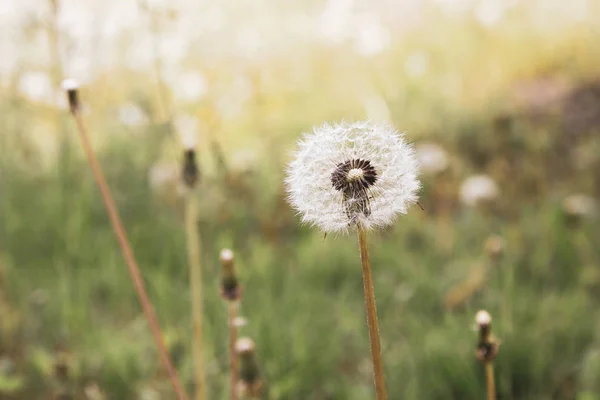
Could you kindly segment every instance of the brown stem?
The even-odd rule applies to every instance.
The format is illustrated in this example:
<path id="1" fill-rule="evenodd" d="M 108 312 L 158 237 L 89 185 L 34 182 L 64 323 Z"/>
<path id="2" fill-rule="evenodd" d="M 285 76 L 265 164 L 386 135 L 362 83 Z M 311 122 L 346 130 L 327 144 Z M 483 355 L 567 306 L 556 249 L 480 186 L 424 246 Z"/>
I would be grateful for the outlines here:
<path id="1" fill-rule="evenodd" d="M 237 390 L 238 376 L 238 366 L 236 349 L 237 333 L 237 327 L 235 324 L 235 320 L 237 313 L 237 301 L 228 301 L 228 307 L 229 345 L 229 356 L 230 378 L 230 390 L 231 400 L 237 400 L 238 398 Z"/>
<path id="2" fill-rule="evenodd" d="M 364 291 L 366 307 L 373 366 L 374 381 L 377 400 L 387 400 L 387 395 L 385 385 L 385 380 L 380 340 L 373 282 L 367 240 L 367 233 L 363 226 L 359 224 L 357 227 L 363 277 Z"/>
<path id="3" fill-rule="evenodd" d="M 150 328 L 162 363 L 169 376 L 172 385 L 178 399 L 183 400 L 189 400 L 181 384 L 176 370 L 173 365 L 164 341 L 156 314 L 153 306 L 146 292 L 142 277 L 117 209 L 112 198 L 108 185 L 88 139 L 87 132 L 80 112 L 76 109 L 72 108 L 82 146 L 86 154 L 95 179 L 98 186 L 116 237 L 120 246 L 131 276 L 134 286 Z"/>
<path id="4" fill-rule="evenodd" d="M 188 259 L 190 271 L 190 286 L 192 301 L 193 343 L 193 352 L 196 390 L 196 400 L 204 400 L 206 397 L 206 384 L 204 371 L 203 350 L 203 317 L 202 294 L 202 274 L 200 260 L 200 246 L 201 244 L 197 228 L 197 204 L 193 191 L 189 191 L 186 201 L 186 213 L 185 218 Z"/>
<path id="5" fill-rule="evenodd" d="M 495 400 L 496 398 L 495 384 L 494 375 L 493 361 L 487 361 L 483 364 L 485 364 L 485 368 L 487 388 L 487 399 L 490 400 Z"/>

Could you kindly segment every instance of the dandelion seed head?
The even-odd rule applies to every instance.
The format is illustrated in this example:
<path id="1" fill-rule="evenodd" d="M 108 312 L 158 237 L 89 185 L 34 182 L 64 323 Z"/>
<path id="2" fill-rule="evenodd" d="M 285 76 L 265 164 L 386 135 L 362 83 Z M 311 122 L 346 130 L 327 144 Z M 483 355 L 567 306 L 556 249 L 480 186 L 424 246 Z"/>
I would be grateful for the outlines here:
<path id="1" fill-rule="evenodd" d="M 249 338 L 245 337 L 244 337 L 237 339 L 236 343 L 235 348 L 236 346 L 236 351 L 240 354 L 244 354 L 253 353 L 255 349 L 255 344 L 253 340 Z"/>
<path id="2" fill-rule="evenodd" d="M 299 148 L 288 167 L 286 181 L 289 201 L 301 217 L 304 223 L 317 226 L 325 232 L 346 232 L 355 225 L 360 224 L 368 229 L 390 225 L 398 215 L 406 213 L 409 206 L 417 201 L 417 194 L 420 184 L 417 178 L 418 166 L 412 146 L 406 142 L 403 136 L 391 126 L 375 124 L 368 121 L 353 123 L 325 124 L 304 135 L 299 144 Z"/>
<path id="3" fill-rule="evenodd" d="M 64 79 L 61 83 L 62 88 L 66 91 L 75 90 L 79 88 L 79 83 L 74 79 Z"/>
<path id="4" fill-rule="evenodd" d="M 449 158 L 447 153 L 440 145 L 433 143 L 422 143 L 415 146 L 417 158 L 422 172 L 433 175 L 443 172 L 449 167 Z"/>
<path id="5" fill-rule="evenodd" d="M 500 191 L 495 181 L 490 176 L 483 174 L 475 175 L 468 178 L 461 184 L 459 192 L 460 192 L 460 198 L 463 203 L 468 206 L 476 206 L 479 204 L 492 201 L 499 196 Z"/>
<path id="6" fill-rule="evenodd" d="M 196 118 L 189 116 L 181 116 L 175 119 L 175 125 L 177 132 L 178 130 L 181 140 L 182 144 L 184 148 L 189 150 L 195 148 L 197 143 L 196 136 L 196 130 L 198 121 Z"/>
<path id="7" fill-rule="evenodd" d="M 220 253 L 220 260 L 223 262 L 232 262 L 234 258 L 234 255 L 232 250 L 225 248 L 227 249 L 222 249 Z"/>
<path id="8" fill-rule="evenodd" d="M 488 311 L 483 310 L 479 310 L 481 311 L 478 311 L 475 317 L 476 322 L 478 326 L 487 325 L 491 324 L 491 316 Z"/>

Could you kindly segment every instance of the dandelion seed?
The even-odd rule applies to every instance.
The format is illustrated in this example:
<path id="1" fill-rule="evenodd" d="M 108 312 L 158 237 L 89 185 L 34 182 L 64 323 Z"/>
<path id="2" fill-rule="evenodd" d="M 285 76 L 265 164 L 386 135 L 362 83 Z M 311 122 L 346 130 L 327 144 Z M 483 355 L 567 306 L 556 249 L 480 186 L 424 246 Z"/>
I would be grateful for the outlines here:
<path id="1" fill-rule="evenodd" d="M 417 163 L 412 146 L 407 143 L 403 136 L 390 126 L 373 124 L 369 122 L 326 124 L 316 128 L 299 143 L 299 149 L 289 166 L 286 180 L 289 201 L 302 217 L 303 222 L 315 225 L 325 232 L 346 232 L 350 228 L 359 224 L 366 229 L 386 226 L 392 223 L 398 215 L 406 213 L 409 206 L 417 201 L 417 192 L 420 186 L 417 176 Z"/>

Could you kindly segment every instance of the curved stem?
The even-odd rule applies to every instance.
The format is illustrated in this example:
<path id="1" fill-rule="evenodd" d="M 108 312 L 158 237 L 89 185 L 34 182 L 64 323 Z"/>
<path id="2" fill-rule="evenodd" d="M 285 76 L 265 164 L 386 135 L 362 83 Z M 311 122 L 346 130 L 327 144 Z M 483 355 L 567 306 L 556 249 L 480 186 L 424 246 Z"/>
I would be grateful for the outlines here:
<path id="1" fill-rule="evenodd" d="M 192 190 L 187 196 L 186 202 L 185 219 L 188 259 L 190 271 L 190 286 L 192 301 L 193 343 L 193 352 L 196 392 L 196 400 L 204 400 L 206 397 L 206 384 L 204 371 L 203 352 L 203 318 L 202 295 L 202 274 L 200 260 L 200 246 L 201 244 L 196 224 L 197 222 L 197 202 Z"/>
<path id="2" fill-rule="evenodd" d="M 486 361 L 485 364 L 485 369 L 487 388 L 487 399 L 490 400 L 495 400 L 496 398 L 495 384 L 494 375 L 493 362 L 491 361 Z"/>
<path id="3" fill-rule="evenodd" d="M 117 240 L 120 246 L 127 265 L 137 294 L 154 339 L 162 363 L 169 376 L 172 385 L 178 399 L 183 400 L 189 400 L 181 384 L 176 370 L 172 363 L 171 359 L 164 340 L 154 308 L 146 292 L 144 282 L 130 245 L 122 222 L 103 173 L 94 153 L 89 141 L 83 120 L 79 111 L 72 109 L 72 114 L 77 124 L 78 131 L 82 146 L 86 154 L 95 179 L 98 186 Z"/>
<path id="4" fill-rule="evenodd" d="M 357 227 L 362 269 L 367 318 L 372 356 L 374 380 L 376 395 L 376 400 L 387 400 L 387 395 L 385 385 L 385 380 L 379 331 L 372 274 L 368 249 L 367 236 L 366 230 L 359 224 Z"/>

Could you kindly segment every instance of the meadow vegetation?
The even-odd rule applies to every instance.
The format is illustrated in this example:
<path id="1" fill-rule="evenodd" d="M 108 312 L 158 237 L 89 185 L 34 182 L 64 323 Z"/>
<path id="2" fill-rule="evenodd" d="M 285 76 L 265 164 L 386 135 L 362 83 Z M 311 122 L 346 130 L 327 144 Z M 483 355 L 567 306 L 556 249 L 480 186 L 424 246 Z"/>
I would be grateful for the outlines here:
<path id="1" fill-rule="evenodd" d="M 447 158 L 444 167 L 422 170 L 420 203 L 392 227 L 369 237 L 389 399 L 479 399 L 485 396 L 483 369 L 475 357 L 477 337 L 473 318 L 479 309 L 489 310 L 501 345 L 495 365 L 498 399 L 600 399 L 600 225 L 594 217 L 600 195 L 600 10 L 591 8 L 585 18 L 574 22 L 548 10 L 547 26 L 534 23 L 539 15 L 533 7 L 519 6 L 491 28 L 469 18 L 449 17 L 431 5 L 425 23 L 391 39 L 383 51 L 362 55 L 346 42 L 305 46 L 257 59 L 196 59 L 192 50 L 185 60 L 185 68 L 203 74 L 208 90 L 198 101 L 180 100 L 154 64 L 135 70 L 123 65 L 83 83 L 81 93 L 90 135 L 127 230 L 173 358 L 189 393 L 193 388 L 190 298 L 180 172 L 182 151 L 175 122 L 181 116 L 195 117 L 199 141 L 198 225 L 202 242 L 205 369 L 210 400 L 228 398 L 227 306 L 219 295 L 219 254 L 223 248 L 232 248 L 243 293 L 240 314 L 248 320 L 239 333 L 254 340 L 269 399 L 372 399 L 372 377 L 356 237 L 324 235 L 301 224 L 285 200 L 284 169 L 299 134 L 326 120 L 370 119 L 391 122 L 418 146 L 430 142 L 444 149 Z M 76 399 L 164 399 L 173 398 L 89 168 L 78 143 L 75 128 L 62 101 L 31 99 L 17 85 L 27 69 L 15 69 L 2 83 L 0 153 L 0 399 L 49 399 L 60 394 Z M 485 174 L 497 184 L 498 195 L 473 205 L 461 201 L 461 182 L 474 174 Z M 45 70 L 57 86 L 55 66 Z"/>

